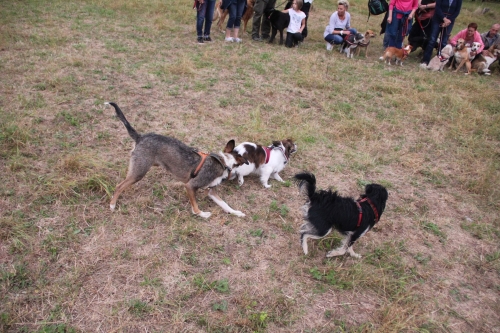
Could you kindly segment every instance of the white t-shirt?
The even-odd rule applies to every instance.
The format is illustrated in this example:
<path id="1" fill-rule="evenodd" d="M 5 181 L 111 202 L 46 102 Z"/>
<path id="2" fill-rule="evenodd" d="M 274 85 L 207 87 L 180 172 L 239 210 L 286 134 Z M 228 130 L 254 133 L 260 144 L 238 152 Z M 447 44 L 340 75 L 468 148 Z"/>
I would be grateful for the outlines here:
<path id="1" fill-rule="evenodd" d="M 299 32 L 301 25 L 302 20 L 306 18 L 306 14 L 304 12 L 300 11 L 296 11 L 292 9 L 291 8 L 288 12 L 290 19 L 289 25 L 286 32 L 295 33 Z"/>
<path id="2" fill-rule="evenodd" d="M 335 28 L 340 28 L 343 30 L 349 29 L 350 27 L 350 13 L 345 11 L 344 20 L 341 20 L 338 15 L 337 11 L 331 15 L 329 22 L 329 24 L 326 28 L 324 32 L 324 37 L 325 37 L 333 32 Z"/>

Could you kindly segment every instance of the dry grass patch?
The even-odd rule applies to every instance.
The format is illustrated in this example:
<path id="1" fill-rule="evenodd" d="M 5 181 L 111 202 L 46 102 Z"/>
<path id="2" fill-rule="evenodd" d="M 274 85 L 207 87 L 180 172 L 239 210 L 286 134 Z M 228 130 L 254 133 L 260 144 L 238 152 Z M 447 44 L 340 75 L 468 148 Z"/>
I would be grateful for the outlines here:
<path id="1" fill-rule="evenodd" d="M 213 28 L 213 44 L 196 45 L 194 14 L 190 4 L 159 1 L 25 1 L 0 3 L 0 161 L 0 307 L 0 330 L 8 332 L 140 332 L 498 332 L 499 315 L 498 292 L 500 287 L 498 190 L 500 182 L 499 167 L 498 65 L 493 65 L 492 77 L 419 71 L 419 54 L 413 53 L 402 68 L 379 63 L 383 35 L 374 39 L 367 58 L 349 59 L 324 49 L 323 29 L 336 4 L 332 1 L 314 3 L 306 42 L 296 49 L 252 42 L 246 33 L 241 44 L 227 44 Z M 245 219 L 227 215 L 201 191 L 198 195 L 199 207 L 214 214 L 206 221 L 192 215 L 183 185 L 157 167 L 121 196 L 115 213 L 109 212 L 109 199 L 116 185 L 125 178 L 132 141 L 105 101 L 117 101 L 136 130 L 174 136 L 187 144 L 208 151 L 220 151 L 229 139 L 269 144 L 274 140 L 293 137 L 299 148 L 282 173 L 285 183 L 271 182 L 272 188 L 264 189 L 256 177 L 248 177 L 241 188 L 235 181 L 222 184 L 219 195 L 231 206 L 246 213 Z M 389 189 L 390 197 L 382 221 L 355 245 L 361 261 L 347 257 L 326 259 L 324 255 L 339 244 L 341 237 L 336 233 L 319 241 L 310 241 L 310 255 L 303 256 L 297 232 L 302 222 L 300 207 L 304 204 L 291 177 L 302 169 L 316 173 L 319 188 L 330 188 L 356 198 L 368 182 L 380 182 Z M 476 20 L 483 32 L 500 19 L 495 2 L 484 16 L 475 10 L 482 4 L 466 2 L 454 30 Z M 355 28 L 377 30 L 382 17 L 372 17 L 366 22 L 366 2 L 353 1 L 350 8 Z"/>

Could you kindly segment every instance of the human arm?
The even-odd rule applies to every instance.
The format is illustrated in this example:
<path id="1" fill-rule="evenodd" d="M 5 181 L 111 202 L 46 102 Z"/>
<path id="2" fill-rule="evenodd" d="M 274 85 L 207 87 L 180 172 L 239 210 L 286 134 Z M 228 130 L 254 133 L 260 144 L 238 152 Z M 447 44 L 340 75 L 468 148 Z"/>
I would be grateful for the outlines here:
<path id="1" fill-rule="evenodd" d="M 458 39 L 463 38 L 464 38 L 467 30 L 466 28 L 465 30 L 463 30 L 458 33 L 453 37 L 449 40 L 449 44 L 453 45 L 451 46 L 456 46 L 457 44 Z"/>
<path id="2" fill-rule="evenodd" d="M 304 31 L 305 25 L 305 18 L 303 18 L 301 22 L 301 26 L 299 30 L 300 33 L 302 33 L 303 29 Z"/>

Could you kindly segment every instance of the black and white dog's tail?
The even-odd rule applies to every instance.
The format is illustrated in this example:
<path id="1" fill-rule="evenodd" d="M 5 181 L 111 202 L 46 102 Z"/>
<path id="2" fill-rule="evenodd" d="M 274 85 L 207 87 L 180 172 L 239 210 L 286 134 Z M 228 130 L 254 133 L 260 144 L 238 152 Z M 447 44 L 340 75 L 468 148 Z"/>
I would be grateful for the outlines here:
<path id="1" fill-rule="evenodd" d="M 123 113 L 116 103 L 112 102 L 106 102 L 104 104 L 106 105 L 110 105 L 114 107 L 117 116 L 122 122 L 126 128 L 131 138 L 137 143 L 138 139 L 140 138 L 140 134 L 132 127 L 125 117 Z"/>
<path id="2" fill-rule="evenodd" d="M 316 190 L 316 179 L 313 173 L 302 172 L 304 173 L 299 173 L 294 176 L 298 183 L 299 188 L 299 192 L 305 190 L 305 194 L 308 196 L 309 200 L 312 200 Z"/>

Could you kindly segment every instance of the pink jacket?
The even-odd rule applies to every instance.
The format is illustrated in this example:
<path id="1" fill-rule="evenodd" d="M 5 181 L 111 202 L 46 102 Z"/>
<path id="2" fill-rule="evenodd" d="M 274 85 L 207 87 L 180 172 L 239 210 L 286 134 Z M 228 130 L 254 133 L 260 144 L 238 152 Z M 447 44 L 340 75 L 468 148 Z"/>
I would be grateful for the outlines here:
<path id="1" fill-rule="evenodd" d="M 470 44 L 474 42 L 479 42 L 481 45 L 477 53 L 481 53 L 484 48 L 484 44 L 481 37 L 480 33 L 476 30 L 473 37 L 473 41 L 472 39 L 467 40 L 466 38 L 467 32 L 468 29 L 464 29 L 455 35 L 449 42 L 452 46 L 456 46 L 458 39 L 462 38 L 466 41 L 465 42 Z"/>
<path id="2" fill-rule="evenodd" d="M 409 12 L 413 10 L 418 8 L 418 0 L 390 0 L 389 7 L 390 10 L 393 10 L 395 6 L 399 11 L 405 12 Z"/>

